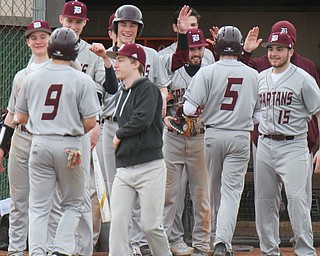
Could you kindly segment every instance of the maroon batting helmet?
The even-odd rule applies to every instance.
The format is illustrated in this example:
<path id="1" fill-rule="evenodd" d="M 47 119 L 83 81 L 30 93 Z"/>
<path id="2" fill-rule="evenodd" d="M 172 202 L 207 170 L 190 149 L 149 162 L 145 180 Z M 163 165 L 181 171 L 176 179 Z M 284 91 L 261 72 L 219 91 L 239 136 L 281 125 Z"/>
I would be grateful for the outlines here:
<path id="1" fill-rule="evenodd" d="M 241 54 L 243 46 L 242 36 L 240 31 L 237 27 L 231 26 L 225 26 L 221 28 L 220 28 L 218 32 L 214 48 L 217 54 L 222 55 L 237 55 Z"/>
<path id="2" fill-rule="evenodd" d="M 116 10 L 115 15 L 113 22 L 113 30 L 116 35 L 118 35 L 118 22 L 121 21 L 130 21 L 137 22 L 138 24 L 138 29 L 137 36 L 139 36 L 141 35 L 144 24 L 143 21 L 142 13 L 140 10 L 140 9 L 133 5 L 124 5 L 122 6 L 121 6 Z"/>
<path id="3" fill-rule="evenodd" d="M 49 57 L 53 59 L 66 60 L 70 60 L 74 61 L 76 58 L 78 54 L 79 47 L 78 46 L 78 39 L 76 34 L 72 29 L 64 28 L 57 28 L 51 34 L 48 46 L 48 53 Z"/>

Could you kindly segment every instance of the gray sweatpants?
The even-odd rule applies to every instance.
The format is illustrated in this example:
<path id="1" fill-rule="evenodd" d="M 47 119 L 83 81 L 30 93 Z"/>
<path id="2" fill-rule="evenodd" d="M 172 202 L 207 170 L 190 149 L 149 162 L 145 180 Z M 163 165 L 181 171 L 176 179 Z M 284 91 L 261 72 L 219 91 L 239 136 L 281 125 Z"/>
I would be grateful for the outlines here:
<path id="1" fill-rule="evenodd" d="M 151 250 L 154 256 L 167 256 L 171 255 L 167 238 L 163 226 L 163 215 L 166 179 L 166 167 L 163 159 L 153 161 L 127 167 L 117 168 L 117 172 L 115 178 L 112 189 L 111 198 L 111 208 L 112 216 L 110 232 L 110 256 L 126 255 L 130 255 L 128 229 L 134 204 L 139 197 L 141 208 L 141 228 L 145 233 Z"/>

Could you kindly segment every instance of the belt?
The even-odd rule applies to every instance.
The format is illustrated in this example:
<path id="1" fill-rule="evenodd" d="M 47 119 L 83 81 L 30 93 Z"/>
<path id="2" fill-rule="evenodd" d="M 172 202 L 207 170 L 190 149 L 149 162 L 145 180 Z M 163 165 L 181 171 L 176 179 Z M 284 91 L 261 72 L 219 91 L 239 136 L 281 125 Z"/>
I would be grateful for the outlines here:
<path id="1" fill-rule="evenodd" d="M 205 126 L 208 130 L 208 128 L 212 128 L 214 127 L 210 125 L 205 125 Z"/>
<path id="2" fill-rule="evenodd" d="M 205 129 L 203 128 L 201 128 L 195 131 L 196 132 L 191 132 L 191 135 L 189 136 L 196 136 L 198 134 L 203 134 L 205 133 Z M 168 129 L 166 129 L 170 132 L 175 133 L 179 135 L 184 135 L 182 134 L 181 134 L 174 130 Z"/>
<path id="3" fill-rule="evenodd" d="M 262 137 L 265 138 L 266 138 L 278 141 L 289 140 L 294 140 L 295 136 L 291 135 L 293 136 L 288 136 L 280 134 L 276 135 L 269 134 L 265 135 L 261 134 Z"/>
<path id="4" fill-rule="evenodd" d="M 30 133 L 24 125 L 19 124 L 17 127 L 19 130 L 29 134 L 32 135 L 32 133 Z"/>
<path id="5" fill-rule="evenodd" d="M 117 117 L 113 116 L 115 117 L 110 116 L 106 116 L 108 117 L 102 118 L 101 123 L 103 124 L 105 121 L 106 120 L 114 122 L 117 122 Z"/>

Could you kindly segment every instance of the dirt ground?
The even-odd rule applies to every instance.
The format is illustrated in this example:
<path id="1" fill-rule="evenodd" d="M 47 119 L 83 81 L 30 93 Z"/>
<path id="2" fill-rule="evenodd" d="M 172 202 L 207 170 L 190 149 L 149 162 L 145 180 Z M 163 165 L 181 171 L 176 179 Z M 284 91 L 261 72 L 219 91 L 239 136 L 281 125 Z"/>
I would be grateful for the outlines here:
<path id="1" fill-rule="evenodd" d="M 236 251 L 234 254 L 234 256 L 260 256 L 261 254 L 259 248 L 253 248 L 253 250 L 251 251 Z M 293 256 L 295 255 L 292 248 L 284 247 L 282 248 L 281 249 L 281 256 Z M 104 252 L 97 252 L 92 255 L 94 256 L 108 256 L 108 253 Z M 0 251 L 0 256 L 6 256 L 8 255 L 7 251 Z M 320 255 L 320 247 L 317 247 L 317 255 Z M 210 253 L 209 255 L 211 255 Z"/>

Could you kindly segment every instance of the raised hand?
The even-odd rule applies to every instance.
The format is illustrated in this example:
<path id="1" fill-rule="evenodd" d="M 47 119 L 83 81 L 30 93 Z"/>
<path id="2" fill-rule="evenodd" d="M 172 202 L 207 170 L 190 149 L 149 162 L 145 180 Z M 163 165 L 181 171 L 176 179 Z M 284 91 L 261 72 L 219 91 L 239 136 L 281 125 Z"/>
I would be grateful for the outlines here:
<path id="1" fill-rule="evenodd" d="M 209 29 L 210 34 L 212 35 L 212 39 L 206 39 L 206 42 L 212 45 L 212 47 L 215 43 L 215 39 L 216 41 L 217 34 L 219 30 L 220 29 L 216 26 L 212 26 L 212 29 Z"/>
<path id="2" fill-rule="evenodd" d="M 261 43 L 263 40 L 262 38 L 258 39 L 259 33 L 259 27 L 257 26 L 255 27 L 254 27 L 249 31 L 245 40 L 243 49 L 247 52 L 249 52 L 249 53 L 253 51 L 257 48 L 258 48 Z"/>
<path id="3" fill-rule="evenodd" d="M 185 5 L 184 5 L 179 14 L 179 16 L 177 20 L 178 33 L 182 34 L 186 34 L 188 29 L 189 29 L 189 25 L 188 21 L 190 16 L 192 12 L 193 11 L 189 9 L 189 6 Z"/>

